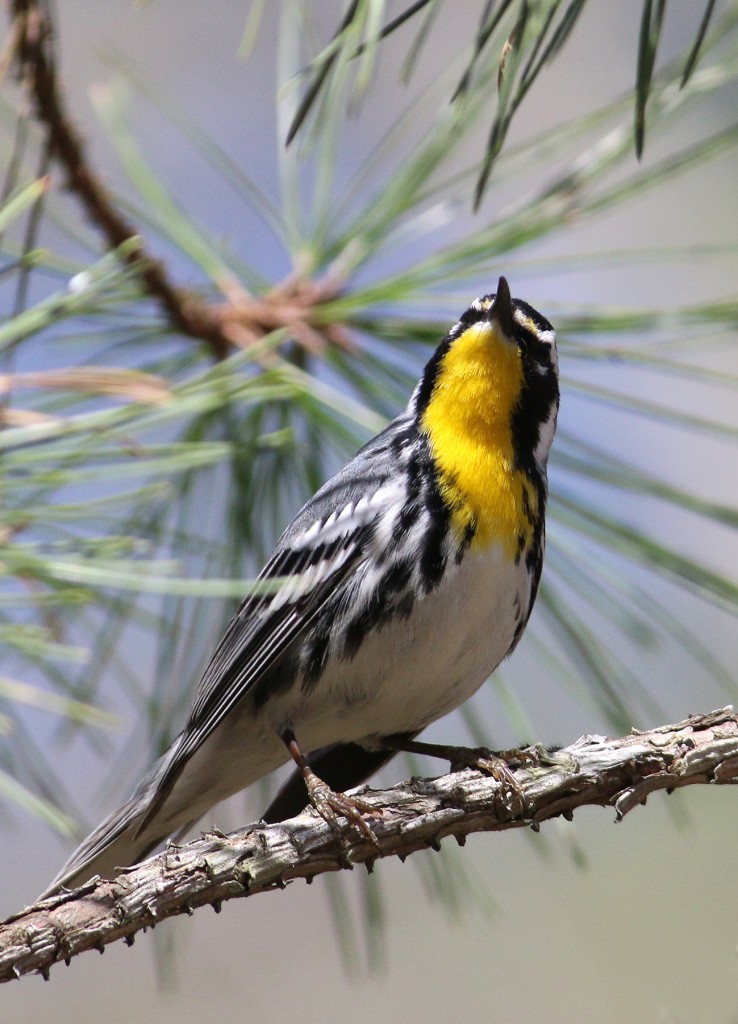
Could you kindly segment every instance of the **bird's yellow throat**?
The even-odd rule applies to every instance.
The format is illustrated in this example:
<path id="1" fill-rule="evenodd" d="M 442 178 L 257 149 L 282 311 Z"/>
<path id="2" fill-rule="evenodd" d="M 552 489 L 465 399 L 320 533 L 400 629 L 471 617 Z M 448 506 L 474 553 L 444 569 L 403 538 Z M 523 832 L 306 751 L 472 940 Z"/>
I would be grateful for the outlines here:
<path id="1" fill-rule="evenodd" d="M 522 357 L 517 345 L 505 339 L 492 321 L 469 326 L 453 343 L 443 358 L 431 397 L 422 417 L 422 428 L 427 434 L 438 471 L 441 493 L 452 510 L 452 526 L 460 542 L 469 526 L 476 528 L 471 547 L 481 549 L 500 542 L 511 558 L 531 541 L 534 520 L 538 518 L 538 494 L 526 474 L 516 468 L 512 434 L 512 418 L 523 387 Z"/>

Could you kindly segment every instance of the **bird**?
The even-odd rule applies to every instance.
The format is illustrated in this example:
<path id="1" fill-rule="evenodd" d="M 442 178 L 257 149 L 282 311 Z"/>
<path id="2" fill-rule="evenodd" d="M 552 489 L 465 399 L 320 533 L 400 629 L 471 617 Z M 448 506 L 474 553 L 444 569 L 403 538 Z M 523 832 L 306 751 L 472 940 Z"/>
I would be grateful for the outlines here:
<path id="1" fill-rule="evenodd" d="M 96 828 L 69 859 L 42 898 L 99 876 L 110 879 L 198 821 L 211 807 L 292 760 L 296 768 L 263 816 L 266 822 L 287 820 L 310 803 L 332 827 L 343 817 L 373 839 L 367 802 L 344 791 L 360 785 L 400 750 L 437 751 L 453 760 L 457 749 L 417 741 L 419 732 L 469 699 L 517 644 L 529 619 L 539 585 L 544 554 L 548 456 L 554 436 L 559 405 L 558 359 L 554 327 L 525 301 L 512 298 L 506 277 L 500 277 L 496 292 L 476 298 L 436 347 L 403 411 L 309 499 L 280 537 L 254 588 L 239 607 L 205 669 L 183 730 L 122 806 Z"/>

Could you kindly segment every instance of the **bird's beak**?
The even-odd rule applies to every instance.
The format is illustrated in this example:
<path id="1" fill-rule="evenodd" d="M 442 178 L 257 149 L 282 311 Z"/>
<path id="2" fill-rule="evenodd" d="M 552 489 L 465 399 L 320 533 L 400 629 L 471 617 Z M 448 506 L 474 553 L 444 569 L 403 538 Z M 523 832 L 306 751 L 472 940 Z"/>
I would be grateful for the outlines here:
<path id="1" fill-rule="evenodd" d="M 514 334 L 513 307 L 509 286 L 505 276 L 500 276 L 494 303 L 490 315 L 490 320 L 497 323 L 502 333 L 508 338 L 513 338 Z"/>

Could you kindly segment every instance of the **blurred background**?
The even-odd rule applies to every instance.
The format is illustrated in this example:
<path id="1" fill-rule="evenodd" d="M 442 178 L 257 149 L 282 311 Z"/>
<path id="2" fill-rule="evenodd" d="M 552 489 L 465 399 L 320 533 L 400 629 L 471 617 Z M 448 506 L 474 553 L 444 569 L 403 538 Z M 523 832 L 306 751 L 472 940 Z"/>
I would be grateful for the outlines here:
<path id="1" fill-rule="evenodd" d="M 191 692 L 236 598 L 304 497 L 403 404 L 432 346 L 475 296 L 493 290 L 499 275 L 555 324 L 561 341 L 562 407 L 550 474 L 551 508 L 544 590 L 516 655 L 465 709 L 427 731 L 427 739 L 505 747 L 529 739 L 552 743 L 670 722 L 735 701 L 738 592 L 738 438 L 736 73 L 738 8 L 718 2 L 698 68 L 682 92 L 678 80 L 703 15 L 702 4 L 669 7 L 659 42 L 642 160 L 634 155 L 632 111 L 642 7 L 589 0 L 556 59 L 547 63 L 516 111 L 476 213 L 473 200 L 495 112 L 497 59 L 515 10 L 472 76 L 461 111 L 448 104 L 488 5 L 472 0 L 434 4 L 423 45 L 408 68 L 419 25 L 411 21 L 383 42 L 372 66 L 340 61 L 290 147 L 283 144 L 307 80 L 295 74 L 326 46 L 344 11 L 343 4 L 159 2 L 141 7 L 109 0 L 94 5 L 60 4 L 55 13 L 60 78 L 68 109 L 85 135 L 91 164 L 174 280 L 213 299 L 263 295 L 284 279 L 329 282 L 316 332 L 259 339 L 217 364 L 206 344 L 171 331 L 160 310 L 114 262 L 55 165 L 35 234 L 29 235 L 29 203 L 3 226 L 3 374 L 105 366 L 157 375 L 138 405 L 129 392 L 31 383 L 4 396 L 6 479 L 2 597 L 0 914 L 32 902 L 83 834 L 123 797 L 182 724 Z M 315 882 L 166 923 L 128 949 L 121 944 L 5 988 L 6 1020 L 130 1021 L 136 1014 L 188 1022 L 208 1017 L 368 1021 L 384 1018 L 591 1022 L 738 1023 L 738 916 L 732 881 L 738 834 L 731 791 L 698 787 L 652 800 L 613 829 L 613 812 L 589 808 L 532 836 L 521 831 L 470 838 L 468 845 Z M 3 96 L 2 155 L 18 191 L 45 169 L 41 132 L 19 130 L 22 91 L 8 80 Z M 266 788 L 230 800 L 205 822 L 227 830 L 258 818 Z M 396 761 L 381 776 L 389 784 L 438 764 Z M 29 241 L 36 254 L 30 276 L 16 262 Z M 385 24 L 406 5 L 375 5 Z"/>

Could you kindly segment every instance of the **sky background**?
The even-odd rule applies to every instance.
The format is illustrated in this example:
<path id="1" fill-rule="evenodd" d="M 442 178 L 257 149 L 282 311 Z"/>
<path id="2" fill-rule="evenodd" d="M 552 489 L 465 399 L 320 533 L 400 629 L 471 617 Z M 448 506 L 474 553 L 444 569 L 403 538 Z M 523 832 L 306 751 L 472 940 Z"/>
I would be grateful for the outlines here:
<path id="1" fill-rule="evenodd" d="M 132 950 L 118 944 L 53 970 L 49 984 L 33 976 L 3 989 L 1 1018 L 19 1024 L 40 1020 L 125 1023 L 135 1019 L 282 1021 L 288 1014 L 303 1021 L 496 1020 L 577 1024 L 655 1021 L 671 1024 L 736 1024 L 738 1020 L 738 916 L 733 885 L 737 831 L 733 791 L 697 787 L 669 798 L 658 795 L 614 829 L 612 811 L 585 808 L 572 824 L 551 822 L 538 837 L 519 831 L 472 838 L 456 862 L 484 884 L 493 902 L 474 897 L 456 914 L 440 906 L 410 861 L 379 864 L 368 885 L 381 894 L 386 922 L 382 962 L 367 971 L 365 955 L 347 973 L 330 910 L 332 889 L 340 884 L 361 919 L 367 889 L 359 873 L 225 905 L 219 917 L 207 909 L 139 937 Z M 247 4 L 164 0 L 142 7 L 108 0 L 97 4 L 58 4 L 60 58 L 69 104 L 88 135 L 93 161 L 116 187 L 129 188 L 89 102 L 97 86 L 115 77 L 100 55 L 111 47 L 136 59 L 276 199 L 275 52 L 278 1 L 268 2 L 263 32 L 247 62 L 237 55 Z M 568 226 L 524 251 L 525 266 L 502 267 L 514 289 L 554 321 L 561 307 L 667 308 L 735 293 L 737 260 L 599 266 L 567 265 L 566 257 L 586 251 L 672 245 L 736 245 L 735 197 L 738 163 L 734 152 L 597 220 Z M 545 130 L 562 117 L 595 108 L 632 86 L 639 5 L 592 1 L 562 56 L 525 101 L 509 144 Z M 725 503 L 738 503 L 735 447 L 602 411 L 566 395 L 571 366 L 562 368 L 562 424 L 662 472 L 662 476 Z M 212 174 L 157 112 L 135 98 L 131 117 L 146 155 L 192 217 L 228 239 L 274 280 L 288 272 L 284 257 L 255 216 L 214 183 Z M 346 185 L 401 108 L 430 84 L 475 23 L 480 5 L 462 0 L 447 7 L 409 92 L 397 83 L 403 38 L 383 49 L 375 85 L 343 139 L 338 187 Z M 4 818 L 0 836 L 1 914 L 28 903 L 56 872 L 68 849 L 40 825 L 17 815 Z M 515 683 L 546 741 L 570 742 L 583 732 L 605 731 L 603 719 L 573 693 L 553 693 L 534 649 L 524 643 L 505 677 Z M 668 721 L 727 703 L 719 689 L 668 649 L 651 654 L 652 687 Z M 737 565 L 738 542 L 727 530 L 700 528 L 675 511 L 660 523 L 665 534 L 718 570 Z M 738 652 L 734 621 L 672 593 L 710 645 L 734 665 Z M 738 424 L 734 393 L 709 394 L 674 380 L 668 399 Z M 71 749 L 65 772 L 71 792 L 79 787 L 91 822 L 108 809 L 80 747 Z M 680 132 L 690 139 L 727 122 L 736 91 L 683 120 Z M 693 5 L 678 5 L 669 15 L 661 59 L 682 50 L 694 32 Z M 738 371 L 736 348 L 711 347 L 703 363 Z M 515 199 L 515 182 L 488 200 L 480 216 L 491 217 Z M 340 6 L 327 0 L 314 4 L 327 39 Z M 647 145 L 645 169 L 662 157 L 679 133 Z M 477 697 L 479 709 L 499 720 L 499 699 L 491 687 Z M 243 821 L 243 802 L 233 801 L 217 824 L 233 828 Z M 453 720 L 429 731 L 428 738 L 452 741 L 463 734 Z M 484 140 L 471 138 L 458 153 L 459 166 L 478 158 Z M 654 508 L 646 501 L 627 507 L 633 523 L 647 524 Z M 131 654 L 143 679 L 153 672 L 144 652 Z M 124 790 L 146 765 L 122 766 Z M 173 963 L 162 969 L 160 956 L 170 941 L 178 947 Z M 447 231 L 462 235 L 472 214 L 461 213 Z M 504 746 L 516 740 L 501 721 L 494 741 Z M 183 283 L 192 270 L 164 251 Z"/>

